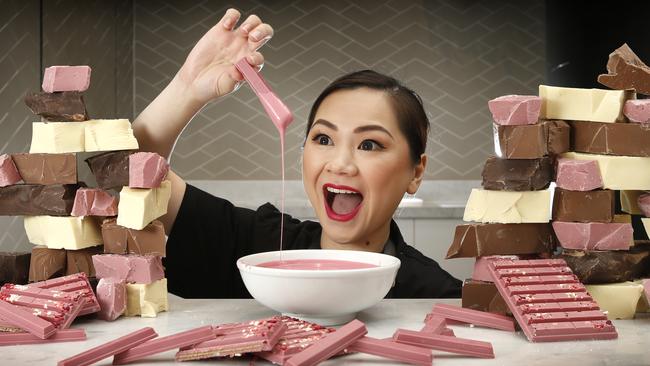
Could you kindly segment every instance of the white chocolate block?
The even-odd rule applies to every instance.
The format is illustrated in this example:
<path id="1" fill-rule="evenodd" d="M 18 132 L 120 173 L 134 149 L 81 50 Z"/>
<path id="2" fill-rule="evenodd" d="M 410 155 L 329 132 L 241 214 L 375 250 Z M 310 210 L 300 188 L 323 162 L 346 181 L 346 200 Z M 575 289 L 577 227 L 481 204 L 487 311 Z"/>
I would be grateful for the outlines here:
<path id="1" fill-rule="evenodd" d="M 147 189 L 123 187 L 120 193 L 120 198 L 118 208 L 117 224 L 132 229 L 141 230 L 154 220 L 167 213 L 167 208 L 171 193 L 171 182 L 165 179 L 158 188 Z"/>
<path id="2" fill-rule="evenodd" d="M 643 285 L 633 282 L 618 283 L 597 285 L 586 285 L 587 290 L 598 304 L 601 310 L 607 313 L 608 319 L 612 320 L 617 319 L 631 319 L 633 318 L 643 291 Z"/>
<path id="3" fill-rule="evenodd" d="M 34 122 L 30 149 L 29 153 L 59 153 L 82 152 L 85 150 L 84 137 L 84 132 L 85 124 L 82 122 L 50 122 L 46 123 L 40 122 Z"/>
<path id="4" fill-rule="evenodd" d="M 650 218 L 641 218 L 641 221 L 643 225 L 646 232 L 646 234 L 650 235 Z"/>
<path id="5" fill-rule="evenodd" d="M 641 215 L 644 213 L 640 209 L 637 202 L 639 196 L 644 193 L 644 191 L 634 190 L 621 190 L 619 194 L 621 205 L 621 210 L 626 213 L 633 214 Z"/>
<path id="6" fill-rule="evenodd" d="M 24 216 L 24 224 L 28 239 L 31 243 L 39 245 L 44 245 L 52 249 L 61 249 L 76 250 L 103 244 L 100 227 L 97 222 L 90 217 Z"/>
<path id="7" fill-rule="evenodd" d="M 572 120 L 602 122 L 626 122 L 623 112 L 623 107 L 627 99 L 635 99 L 635 93 L 630 91 L 618 90 L 590 89 L 558 87 L 539 85 L 539 95 L 542 99 L 542 104 L 540 114 L 540 118 L 551 119 Z"/>
<path id="8" fill-rule="evenodd" d="M 104 120 L 99 119 L 83 122 L 86 124 L 85 131 L 85 151 L 89 152 L 96 151 L 125 150 L 138 149 L 138 143 L 133 134 L 130 123 L 128 119 L 106 119 Z"/>
<path id="9" fill-rule="evenodd" d="M 465 208 L 463 220 L 485 223 L 546 223 L 550 221 L 551 194 L 549 190 L 537 191 L 523 191 L 519 192 L 509 191 L 496 191 L 473 188 Z"/>
<path id="10" fill-rule="evenodd" d="M 596 160 L 599 166 L 603 182 L 604 189 L 619 190 L 650 190 L 650 157 L 640 157 L 618 156 L 592 154 L 570 152 L 561 154 L 561 158 L 567 158 L 585 160 Z"/>
<path id="11" fill-rule="evenodd" d="M 150 284 L 126 284 L 127 290 L 127 307 L 124 316 L 134 316 L 139 315 L 142 317 L 156 317 L 157 313 L 169 310 L 168 302 L 167 279 L 163 278 Z"/>

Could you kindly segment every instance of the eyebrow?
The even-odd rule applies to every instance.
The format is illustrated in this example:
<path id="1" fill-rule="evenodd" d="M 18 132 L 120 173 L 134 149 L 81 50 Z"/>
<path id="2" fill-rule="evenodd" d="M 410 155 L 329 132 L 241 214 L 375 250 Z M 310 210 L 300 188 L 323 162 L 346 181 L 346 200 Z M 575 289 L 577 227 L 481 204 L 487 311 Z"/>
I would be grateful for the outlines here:
<path id="1" fill-rule="evenodd" d="M 395 139 L 390 132 L 382 126 L 378 125 L 365 125 L 357 127 L 353 131 L 354 133 L 358 133 L 370 131 L 377 131 L 385 133 L 393 139 Z M 323 119 L 319 119 L 313 123 L 312 127 L 318 124 L 320 124 L 333 130 L 338 132 L 338 127 L 331 122 Z"/>

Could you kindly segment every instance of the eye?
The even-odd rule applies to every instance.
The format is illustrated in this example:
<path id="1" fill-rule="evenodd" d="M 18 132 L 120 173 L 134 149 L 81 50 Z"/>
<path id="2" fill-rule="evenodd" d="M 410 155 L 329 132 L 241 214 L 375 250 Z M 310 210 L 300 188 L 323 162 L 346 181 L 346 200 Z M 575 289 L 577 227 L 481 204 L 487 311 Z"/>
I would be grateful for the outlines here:
<path id="1" fill-rule="evenodd" d="M 362 141 L 358 148 L 361 150 L 368 151 L 380 150 L 384 148 L 384 146 L 373 140 L 365 140 L 363 141 Z"/>
<path id="2" fill-rule="evenodd" d="M 319 134 L 312 138 L 312 141 L 315 141 L 317 144 L 322 145 L 333 145 L 332 141 L 329 136 L 328 136 L 324 134 Z"/>

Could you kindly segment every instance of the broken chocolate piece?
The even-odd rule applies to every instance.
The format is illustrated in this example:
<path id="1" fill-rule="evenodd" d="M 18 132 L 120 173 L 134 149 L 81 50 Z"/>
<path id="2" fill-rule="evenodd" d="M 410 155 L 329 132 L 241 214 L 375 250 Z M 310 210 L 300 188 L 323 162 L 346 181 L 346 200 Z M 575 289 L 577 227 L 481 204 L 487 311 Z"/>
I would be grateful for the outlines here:
<path id="1" fill-rule="evenodd" d="M 56 216 L 69 216 L 73 206 L 76 191 L 80 186 L 76 184 L 67 184 L 65 185 L 15 185 L 0 188 L 0 215 L 21 216 L 45 215 Z"/>
<path id="2" fill-rule="evenodd" d="M 77 184 L 77 164 L 75 154 L 70 153 L 58 154 L 49 154 L 37 153 L 33 154 L 25 153 L 12 154 L 12 158 L 24 182 L 28 184 L 50 185 L 55 184 Z"/>
<path id="3" fill-rule="evenodd" d="M 629 251 L 591 251 L 569 250 L 565 249 L 561 254 L 555 256 L 555 258 L 560 258 L 565 260 L 567 264 L 583 283 L 588 284 L 624 282 L 650 274 L 650 246 L 644 245 L 639 245 L 631 247 Z"/>
<path id="4" fill-rule="evenodd" d="M 507 95 L 493 99 L 488 102 L 488 106 L 492 114 L 495 123 L 501 125 L 525 125 L 538 123 L 542 101 L 539 96 L 521 95 Z"/>
<path id="5" fill-rule="evenodd" d="M 650 99 L 642 99 L 636 100 L 627 100 L 625 104 L 623 110 L 625 115 L 629 120 L 631 122 L 646 124 L 650 123 Z"/>
<path id="6" fill-rule="evenodd" d="M 494 131 L 496 135 L 495 142 L 495 149 L 500 157 L 508 159 L 535 159 L 550 155 L 559 154 L 569 151 L 569 140 L 570 127 L 566 122 L 559 120 L 548 120 L 537 124 L 531 125 L 500 126 L 494 125 Z"/>
<path id="7" fill-rule="evenodd" d="M 613 221 L 615 213 L 615 191 L 609 190 L 581 191 L 571 191 L 556 187 L 553 199 L 553 220 L 569 222 L 597 222 L 608 223 Z"/>
<path id="8" fill-rule="evenodd" d="M 83 96 L 80 92 L 72 91 L 71 92 L 49 93 L 42 92 L 40 93 L 28 93 L 24 99 L 26 105 L 30 108 L 32 112 L 44 118 L 48 121 L 62 122 L 69 121 L 84 121 L 89 119 L 84 101 Z"/>
<path id="9" fill-rule="evenodd" d="M 31 256 L 29 252 L 0 252 L 0 286 L 6 283 L 21 284 L 26 284 L 29 276 L 30 258 Z"/>
<path id="10" fill-rule="evenodd" d="M 537 159 L 503 159 L 496 157 L 490 157 L 486 162 L 482 174 L 483 179 L 482 186 L 487 190 L 525 191 L 542 190 L 548 187 L 554 176 L 554 172 L 552 159 L 548 157 L 544 157 Z"/>
<path id="11" fill-rule="evenodd" d="M 468 279 L 464 281 L 462 289 L 462 307 L 471 309 L 504 315 L 511 315 L 511 313 L 502 297 L 499 293 L 494 283 Z"/>
<path id="12" fill-rule="evenodd" d="M 0 187 L 3 187 L 19 183 L 22 179 L 17 169 L 13 160 L 10 155 L 6 154 L 2 154 L 0 157 Z"/>
<path id="13" fill-rule="evenodd" d="M 598 82 L 601 84 L 611 88 L 620 90 L 629 89 L 633 89 L 642 94 L 650 95 L 650 68 L 641 61 L 635 53 L 630 48 L 627 44 L 623 45 L 610 54 L 607 66 L 608 74 L 602 74 L 598 76 Z"/>
<path id="14" fill-rule="evenodd" d="M 637 123 L 606 123 L 575 121 L 569 121 L 571 128 L 571 151 L 596 154 L 647 157 L 650 156 L 650 125 Z"/>
<path id="15" fill-rule="evenodd" d="M 106 189 L 118 189 L 129 184 L 129 157 L 134 151 L 116 151 L 101 154 L 85 159 L 95 177 L 99 188 Z"/>
<path id="16" fill-rule="evenodd" d="M 458 225 L 455 231 L 454 240 L 449 249 L 446 258 L 474 257 L 492 255 L 509 255 L 524 254 L 547 253 L 552 251 L 556 246 L 555 236 L 551 225 L 547 223 L 525 223 L 523 224 L 468 224 Z"/>
<path id="17" fill-rule="evenodd" d="M 66 250 L 67 258 L 66 272 L 65 275 L 69 275 L 82 272 L 86 274 L 89 277 L 95 277 L 95 272 L 92 257 L 94 255 L 103 253 L 103 246 L 96 246 L 77 250 Z"/>
<path id="18" fill-rule="evenodd" d="M 141 230 L 136 230 L 127 228 L 117 225 L 115 218 L 104 220 L 102 224 L 102 235 L 104 242 L 104 253 L 123 254 L 155 255 L 164 257 L 166 245 L 164 227 L 160 221 L 156 220 Z"/>
<path id="19" fill-rule="evenodd" d="M 66 267 L 66 258 L 67 258 L 65 249 L 50 249 L 44 246 L 37 246 L 32 248 L 30 265 L 29 270 L 29 281 L 32 282 L 42 281 L 65 275 Z"/>

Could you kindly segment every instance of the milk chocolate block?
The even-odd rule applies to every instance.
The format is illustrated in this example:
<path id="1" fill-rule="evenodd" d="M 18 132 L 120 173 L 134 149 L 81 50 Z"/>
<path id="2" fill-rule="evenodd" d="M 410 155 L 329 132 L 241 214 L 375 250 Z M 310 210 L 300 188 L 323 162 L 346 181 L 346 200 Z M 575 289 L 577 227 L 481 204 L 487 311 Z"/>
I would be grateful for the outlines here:
<path id="1" fill-rule="evenodd" d="M 613 124 L 592 122 L 570 121 L 571 131 L 571 150 L 577 152 L 608 155 L 633 156 L 646 157 L 650 156 L 650 125 L 635 123 L 619 123 Z"/>
<path id="2" fill-rule="evenodd" d="M 84 134 L 85 136 L 85 152 L 123 150 L 138 149 L 139 146 L 131 128 L 131 124 L 128 119 L 97 119 L 84 122 L 85 126 Z"/>
<path id="3" fill-rule="evenodd" d="M 595 160 L 583 160 L 564 158 L 557 159 L 557 169 L 556 183 L 558 187 L 568 190 L 577 191 L 589 191 L 603 187 L 603 183 L 598 162 Z"/>
<path id="4" fill-rule="evenodd" d="M 129 187 L 134 188 L 158 188 L 168 172 L 169 168 L 169 164 L 163 157 L 156 153 L 148 152 L 138 152 L 129 156 Z"/>
<path id="5" fill-rule="evenodd" d="M 615 191 L 610 190 L 580 191 L 571 191 L 556 187 L 553 199 L 553 220 L 569 222 L 595 222 L 608 223 L 614 221 L 615 209 Z"/>
<path id="6" fill-rule="evenodd" d="M 586 289 L 598 304 L 602 311 L 606 312 L 607 316 L 609 320 L 622 319 L 633 319 L 644 289 L 642 284 L 635 282 L 625 282 L 619 283 L 592 285 L 586 286 Z"/>
<path id="7" fill-rule="evenodd" d="M 96 272 L 93 263 L 92 256 L 103 253 L 103 246 L 97 246 L 76 250 L 66 250 L 67 258 L 66 275 L 76 274 L 82 272 L 91 278 L 96 276 Z"/>
<path id="8" fill-rule="evenodd" d="M 632 122 L 646 124 L 650 123 L 650 99 L 642 99 L 638 100 L 629 100 L 625 102 L 624 109 L 624 113 L 631 123 Z"/>
<path id="9" fill-rule="evenodd" d="M 79 66 L 50 66 L 45 69 L 42 86 L 43 91 L 49 93 L 67 91 L 77 91 L 82 92 L 88 89 L 90 83 L 91 69 L 90 67 L 85 65 Z"/>
<path id="10" fill-rule="evenodd" d="M 60 216 L 66 216 L 70 214 L 74 201 L 76 191 L 80 186 L 76 184 L 70 184 L 68 185 L 15 185 L 0 188 L 0 215 L 19 216 L 43 215 Z"/>
<path id="11" fill-rule="evenodd" d="M 645 193 L 644 191 L 632 190 L 623 190 L 619 191 L 619 195 L 621 206 L 621 211 L 629 214 L 638 215 L 644 215 L 638 205 L 638 199 L 641 195 Z"/>
<path id="12" fill-rule="evenodd" d="M 66 122 L 34 122 L 32 125 L 32 137 L 30 149 L 29 153 L 48 153 L 52 154 L 76 152 L 83 152 L 85 149 L 85 139 L 84 141 L 85 122 L 70 123 Z"/>
<path id="13" fill-rule="evenodd" d="M 166 213 L 168 204 L 171 194 L 171 183 L 168 179 L 161 183 L 160 187 L 156 188 L 147 189 L 124 187 L 120 192 L 120 196 L 118 208 L 117 224 L 132 229 L 141 230 L 154 220 Z"/>
<path id="14" fill-rule="evenodd" d="M 495 149 L 498 156 L 508 159 L 535 159 L 550 155 L 563 153 L 569 150 L 570 137 L 569 139 L 570 127 L 566 122 L 557 120 L 551 120 L 532 125 L 500 126 L 494 125 L 495 135 Z"/>
<path id="15" fill-rule="evenodd" d="M 148 284 L 164 278 L 164 270 L 160 256 L 144 255 L 146 256 L 134 255 L 125 255 L 103 254 L 101 255 L 94 255 L 92 258 L 96 272 L 97 277 L 104 279 L 109 278 L 130 283 L 139 283 Z"/>
<path id="16" fill-rule="evenodd" d="M 511 315 L 511 313 L 493 282 L 485 282 L 468 279 L 464 281 L 462 289 L 462 307 L 471 309 L 504 315 Z"/>
<path id="17" fill-rule="evenodd" d="M 66 216 L 62 217 L 48 216 L 26 216 L 24 219 L 25 228 L 29 241 L 34 244 L 43 245 L 55 249 L 67 249 L 72 250 L 81 249 L 102 244 L 102 239 L 99 227 L 91 217 L 74 217 Z"/>
<path id="18" fill-rule="evenodd" d="M 76 122 L 88 120 L 88 115 L 82 94 L 78 92 L 42 93 L 30 93 L 26 95 L 24 99 L 25 103 L 31 110 L 35 114 L 39 115 L 49 121 L 61 122 L 70 121 L 76 121 Z"/>
<path id="19" fill-rule="evenodd" d="M 479 189 L 473 189 L 466 205 L 463 220 L 486 223 L 542 223 L 549 222 L 551 217 L 550 208 L 551 203 L 550 198 L 550 191 L 546 190 L 542 191 L 523 191 L 519 192 L 499 191 L 494 191 Z"/>
<path id="20" fill-rule="evenodd" d="M 131 151 L 116 151 L 99 154 L 87 159 L 85 159 L 97 181 L 98 187 L 105 189 L 116 189 L 129 185 L 129 156 L 134 153 Z"/>
<path id="21" fill-rule="evenodd" d="M 501 125 L 524 125 L 537 123 L 539 117 L 541 104 L 541 98 L 537 96 L 515 95 L 508 95 L 493 99 L 488 102 L 488 106 L 492 114 L 495 123 Z"/>
<path id="22" fill-rule="evenodd" d="M 614 89 L 624 90 L 625 89 L 633 89 L 642 94 L 650 95 L 650 68 L 643 63 L 627 44 L 623 45 L 610 54 L 607 66 L 608 74 L 602 74 L 598 76 L 598 83 Z"/>
<path id="23" fill-rule="evenodd" d="M 161 222 L 156 220 L 147 226 L 142 230 L 137 230 L 131 229 L 117 225 L 116 219 L 105 219 L 101 226 L 104 243 L 104 253 L 127 254 L 165 256 L 165 250 L 166 246 L 164 226 Z"/>
<path id="24" fill-rule="evenodd" d="M 35 282 L 42 281 L 65 275 L 67 257 L 65 249 L 51 249 L 44 246 L 36 246 L 32 248 L 31 257 L 31 261 L 29 269 L 29 282 Z"/>
<path id="25" fill-rule="evenodd" d="M 566 158 L 584 160 L 596 160 L 600 169 L 600 174 L 603 181 L 603 188 L 615 190 L 650 190 L 650 157 L 644 157 L 617 156 L 607 155 L 601 155 L 571 152 L 560 155 L 562 158 Z"/>
<path id="26" fill-rule="evenodd" d="M 552 225 L 558 241 L 561 246 L 566 249 L 589 250 L 628 250 L 633 242 L 633 231 L 631 223 L 579 223 L 555 221 Z"/>
<path id="27" fill-rule="evenodd" d="M 163 278 L 150 284 L 126 284 L 127 292 L 127 307 L 124 316 L 134 316 L 139 315 L 142 317 L 156 317 L 157 313 L 169 310 L 168 302 L 167 283 L 167 279 Z"/>
<path id="28" fill-rule="evenodd" d="M 631 91 L 619 90 L 587 89 L 576 88 L 556 87 L 541 85 L 539 87 L 539 94 L 542 99 L 542 103 L 540 117 L 546 119 L 574 120 L 585 121 L 605 122 L 610 123 L 626 121 L 623 112 L 623 106 L 626 100 L 631 99 L 635 99 L 635 93 Z"/>
<path id="29" fill-rule="evenodd" d="M 73 216 L 113 216 L 117 215 L 117 197 L 112 196 L 111 194 L 104 190 L 96 188 L 80 188 L 76 193 L 74 203 L 71 214 Z"/>
<path id="30" fill-rule="evenodd" d="M 30 254 L 29 252 L 0 252 L 0 284 L 10 283 L 17 284 L 26 284 L 29 278 Z"/>
<path id="31" fill-rule="evenodd" d="M 24 182 L 28 184 L 38 184 L 42 185 L 61 184 L 73 184 L 77 183 L 77 163 L 75 154 L 70 153 L 60 154 L 47 154 L 37 153 L 33 154 L 25 153 L 18 153 L 11 156 Z"/>
<path id="32" fill-rule="evenodd" d="M 552 160 L 548 157 L 544 157 L 537 159 L 503 159 L 496 157 L 489 157 L 485 164 L 482 173 L 483 180 L 482 185 L 484 189 L 489 190 L 518 191 L 525 191 L 544 190 L 548 187 L 554 176 L 554 172 Z"/>
<path id="33" fill-rule="evenodd" d="M 645 276 L 650 273 L 650 246 L 644 245 L 639 245 L 631 247 L 629 251 L 590 251 L 570 250 L 566 249 L 560 254 L 556 256 L 565 260 L 576 276 L 585 284 L 612 283 L 627 281 Z"/>
<path id="34" fill-rule="evenodd" d="M 555 236 L 551 225 L 547 223 L 541 224 L 470 224 L 458 225 L 455 230 L 454 239 L 446 255 L 447 259 L 454 258 L 488 256 L 493 255 L 514 255 L 525 254 L 548 253 L 554 250 L 556 245 Z"/>

